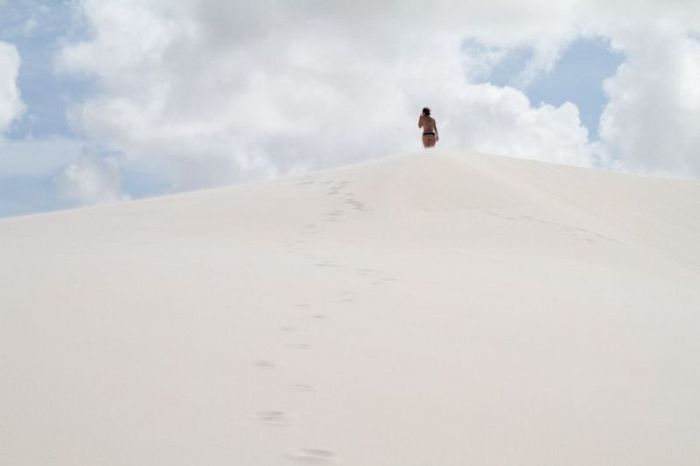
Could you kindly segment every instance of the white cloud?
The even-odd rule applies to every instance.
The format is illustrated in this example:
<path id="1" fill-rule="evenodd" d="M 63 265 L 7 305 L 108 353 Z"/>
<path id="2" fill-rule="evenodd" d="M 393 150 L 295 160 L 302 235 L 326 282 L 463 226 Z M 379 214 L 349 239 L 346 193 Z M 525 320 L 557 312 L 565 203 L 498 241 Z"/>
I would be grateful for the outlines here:
<path id="1" fill-rule="evenodd" d="M 461 86 L 461 90 L 454 89 L 456 97 L 452 102 L 462 108 L 449 109 L 448 113 L 451 117 L 447 121 L 450 137 L 461 145 L 486 153 L 515 155 L 561 163 L 586 166 L 591 166 L 596 152 L 595 148 L 588 140 L 588 131 L 581 125 L 577 106 L 567 102 L 559 107 L 544 105 L 534 109 L 521 92 L 508 87 L 502 88 L 486 84 Z M 450 99 L 445 99 L 444 106 L 448 108 Z"/>
<path id="2" fill-rule="evenodd" d="M 668 70 L 658 82 L 643 79 L 655 62 L 656 51 L 643 60 L 633 53 L 634 41 L 624 42 L 624 31 L 636 31 L 641 38 L 661 16 L 678 35 L 700 17 L 693 2 L 665 2 L 663 8 L 642 0 L 632 9 L 622 2 L 572 0 L 553 3 L 549 0 L 432 2 L 428 8 L 414 0 L 395 2 L 242 1 L 84 0 L 78 4 L 95 32 L 90 40 L 64 48 L 57 61 L 61 71 L 96 76 L 104 93 L 73 107 L 70 118 L 76 129 L 89 138 L 124 153 L 134 164 L 141 160 L 167 174 L 179 189 L 225 183 L 244 178 L 259 178 L 308 167 L 329 166 L 420 147 L 415 122 L 420 107 L 431 105 L 441 127 L 442 144 L 461 144 L 474 149 L 586 165 L 595 161 L 599 153 L 631 166 L 673 168 L 699 150 L 686 116 L 695 116 L 694 109 L 673 116 L 681 121 L 674 129 L 688 147 L 677 161 L 640 150 L 665 137 L 669 115 L 682 107 L 679 99 L 660 107 L 657 122 L 638 110 L 651 102 L 652 89 L 671 89 L 679 83 Z M 611 103 L 605 113 L 602 147 L 590 141 L 573 104 L 533 107 L 519 90 L 468 83 L 468 77 L 497 63 L 499 58 L 465 55 L 462 45 L 469 38 L 502 50 L 528 47 L 534 54 L 520 80 L 524 82 L 552 68 L 564 48 L 581 34 L 606 36 L 631 59 L 607 85 Z M 693 47 L 688 44 L 671 52 L 673 63 L 685 63 L 683 82 L 692 90 Z M 624 106 L 626 89 L 638 89 L 640 104 Z M 695 170 L 696 165 L 687 160 L 682 164 Z"/>
<path id="3" fill-rule="evenodd" d="M 68 165 L 54 178 L 60 196 L 64 200 L 82 205 L 86 205 L 113 202 L 125 199 L 121 191 L 121 176 L 115 159 L 111 157 L 100 157 L 88 149 L 84 149 L 77 161 Z"/>
<path id="4" fill-rule="evenodd" d="M 607 81 L 605 88 L 610 101 L 601 118 L 601 139 L 610 153 L 619 158 L 624 167 L 637 171 L 700 175 L 700 42 L 681 30 L 667 30 L 651 28 L 642 31 L 629 32 L 625 38 L 629 41 L 625 47 L 629 59 L 620 68 L 616 76 Z"/>
<path id="5" fill-rule="evenodd" d="M 0 42 L 0 134 L 7 130 L 12 122 L 21 116 L 25 112 L 25 107 L 22 101 L 20 91 L 17 85 L 17 78 L 21 61 L 19 53 L 17 49 L 14 45 L 4 42 Z"/>

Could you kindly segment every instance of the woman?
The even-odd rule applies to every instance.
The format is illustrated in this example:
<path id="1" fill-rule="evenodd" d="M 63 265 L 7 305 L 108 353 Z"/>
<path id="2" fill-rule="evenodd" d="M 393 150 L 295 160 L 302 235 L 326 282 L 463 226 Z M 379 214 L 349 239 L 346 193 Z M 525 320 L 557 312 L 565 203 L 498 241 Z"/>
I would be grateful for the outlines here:
<path id="1" fill-rule="evenodd" d="M 425 148 L 429 148 L 434 147 L 439 138 L 436 122 L 430 115 L 430 108 L 423 108 L 422 113 L 419 118 L 418 127 L 423 129 L 422 141 Z"/>

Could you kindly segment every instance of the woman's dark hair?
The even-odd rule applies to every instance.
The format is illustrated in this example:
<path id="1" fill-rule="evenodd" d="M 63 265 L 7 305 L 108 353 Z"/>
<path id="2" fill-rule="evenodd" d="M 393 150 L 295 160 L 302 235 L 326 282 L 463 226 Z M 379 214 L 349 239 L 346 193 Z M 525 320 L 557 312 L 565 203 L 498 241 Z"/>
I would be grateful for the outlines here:
<path id="1" fill-rule="evenodd" d="M 430 116 L 430 109 L 426 107 L 422 109 L 422 113 L 427 116 Z"/>

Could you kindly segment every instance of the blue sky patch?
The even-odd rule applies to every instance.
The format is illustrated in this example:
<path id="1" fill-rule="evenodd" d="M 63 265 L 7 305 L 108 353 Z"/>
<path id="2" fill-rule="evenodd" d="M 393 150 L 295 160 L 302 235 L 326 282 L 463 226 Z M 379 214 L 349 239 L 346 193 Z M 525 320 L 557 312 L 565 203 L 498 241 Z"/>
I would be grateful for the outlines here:
<path id="1" fill-rule="evenodd" d="M 96 91 L 94 80 L 58 75 L 54 71 L 54 60 L 57 52 L 64 43 L 78 41 L 87 37 L 87 28 L 71 9 L 70 3 L 62 1 L 49 1 L 19 0 L 0 8 L 0 40 L 14 44 L 20 53 L 21 63 L 18 79 L 18 83 L 27 111 L 20 119 L 13 124 L 6 136 L 11 139 L 39 138 L 54 136 L 71 136 L 71 131 L 66 120 L 66 110 L 73 103 L 81 101 Z"/>
<path id="2" fill-rule="evenodd" d="M 579 108 L 581 121 L 588 129 L 592 140 L 598 139 L 598 129 L 600 117 L 607 101 L 603 88 L 604 80 L 613 76 L 624 60 L 624 55 L 612 51 L 608 42 L 600 39 L 581 39 L 572 43 L 565 51 L 551 72 L 540 76 L 531 83 L 524 91 L 534 105 L 538 105 L 543 102 L 558 106 L 567 101 L 574 103 Z"/>
<path id="3" fill-rule="evenodd" d="M 518 89 L 525 93 L 533 105 L 537 106 L 545 103 L 558 106 L 568 101 L 573 103 L 579 108 L 582 124 L 588 129 L 592 140 L 597 139 L 600 116 L 607 101 L 603 88 L 604 80 L 613 76 L 624 59 L 622 54 L 614 52 L 607 41 L 595 38 L 577 39 L 570 44 L 550 72 L 541 74 L 526 85 L 520 84 L 520 78 L 534 56 L 533 50 L 529 48 L 502 49 L 495 47 L 490 47 L 473 40 L 467 41 L 464 46 L 467 51 L 481 57 L 498 57 L 498 61 L 491 67 L 488 73 L 480 77 L 477 82 L 490 83 L 497 86 L 510 86 Z"/>

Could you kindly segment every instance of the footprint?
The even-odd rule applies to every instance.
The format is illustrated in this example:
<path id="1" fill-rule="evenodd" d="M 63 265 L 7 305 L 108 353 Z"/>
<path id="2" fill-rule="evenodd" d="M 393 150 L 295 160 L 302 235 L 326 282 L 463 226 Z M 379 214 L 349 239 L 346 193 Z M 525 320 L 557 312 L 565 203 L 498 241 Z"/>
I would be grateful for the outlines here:
<path id="1" fill-rule="evenodd" d="M 322 314 L 316 314 L 312 316 L 315 319 L 325 319 L 326 317 L 326 315 Z"/>
<path id="2" fill-rule="evenodd" d="M 280 327 L 281 330 L 287 332 L 295 332 L 297 329 L 295 327 L 291 326 L 284 326 Z"/>
<path id="3" fill-rule="evenodd" d="M 297 452 L 287 455 L 288 458 L 299 463 L 310 464 L 331 464 L 335 459 L 335 454 L 328 450 L 310 448 L 306 448 Z"/>
<path id="4" fill-rule="evenodd" d="M 339 300 L 337 300 L 337 302 L 342 303 L 356 303 L 357 301 L 356 299 L 352 298 L 343 298 Z"/>
<path id="5" fill-rule="evenodd" d="M 289 344 L 285 345 L 289 348 L 296 349 L 310 349 L 311 347 L 311 345 L 306 343 L 299 343 L 297 344 Z"/>
<path id="6" fill-rule="evenodd" d="M 347 197 L 344 202 L 349 205 L 355 210 L 364 211 L 368 210 L 368 209 L 365 203 L 358 201 L 351 197 Z"/>
<path id="7" fill-rule="evenodd" d="M 616 242 L 616 240 L 612 238 L 601 234 L 595 233 L 595 237 L 596 236 L 601 239 L 612 242 Z"/>
<path id="8" fill-rule="evenodd" d="M 341 210 L 336 210 L 334 211 L 326 214 L 326 221 L 330 222 L 334 222 L 338 221 L 339 217 L 343 215 L 344 212 Z"/>
<path id="9" fill-rule="evenodd" d="M 285 412 L 281 411 L 261 411 L 255 414 L 255 418 L 266 424 L 273 425 L 283 425 L 288 423 L 289 419 Z"/>
<path id="10" fill-rule="evenodd" d="M 332 268 L 339 267 L 339 264 L 332 262 L 327 261 L 323 262 L 318 262 L 314 264 L 315 266 L 320 267 L 327 267 Z"/>
<path id="11" fill-rule="evenodd" d="M 274 368 L 276 365 L 274 361 L 266 360 L 256 360 L 254 363 L 256 367 L 265 368 Z"/>
<path id="12" fill-rule="evenodd" d="M 309 392 L 314 392 L 316 391 L 314 387 L 310 385 L 306 384 L 296 384 L 291 386 L 292 391 Z"/>

